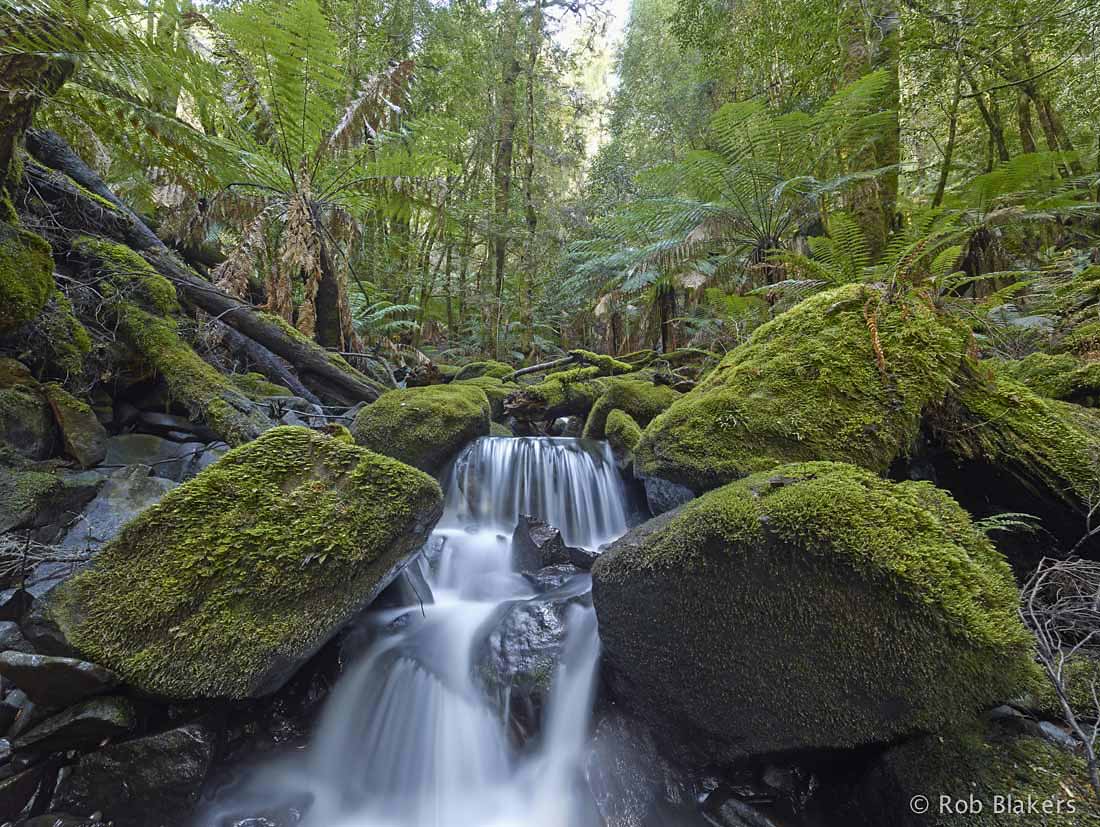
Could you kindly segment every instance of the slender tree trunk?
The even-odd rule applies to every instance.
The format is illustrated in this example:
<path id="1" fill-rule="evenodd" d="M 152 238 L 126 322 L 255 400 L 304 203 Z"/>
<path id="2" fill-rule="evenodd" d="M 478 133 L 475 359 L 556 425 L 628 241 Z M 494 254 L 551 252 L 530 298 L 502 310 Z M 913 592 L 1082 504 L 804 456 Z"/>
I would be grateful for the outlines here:
<path id="1" fill-rule="evenodd" d="M 501 29 L 502 70 L 498 96 L 498 121 L 494 173 L 493 259 L 494 297 L 491 350 L 494 358 L 499 357 L 500 333 L 504 312 L 503 300 L 509 226 L 509 215 L 515 122 L 516 118 L 515 96 L 517 80 L 520 73 L 520 64 L 516 54 L 519 10 L 514 0 L 509 0 L 502 10 L 504 18 Z"/>
<path id="2" fill-rule="evenodd" d="M 961 70 L 957 72 L 951 106 L 949 111 L 948 130 L 948 137 L 944 150 L 944 155 L 937 185 L 932 204 L 933 207 L 939 207 L 943 201 L 953 159 L 957 136 L 958 118 L 958 112 L 960 104 L 963 78 Z"/>
<path id="3" fill-rule="evenodd" d="M 980 87 L 969 68 L 965 64 L 961 64 L 964 75 L 976 105 L 987 127 L 990 142 L 997 159 L 1001 162 L 1007 162 L 1010 158 L 999 113 L 993 100 L 987 105 L 984 93 L 980 93 Z"/>
<path id="4" fill-rule="evenodd" d="M 1023 153 L 1033 153 L 1037 151 L 1035 139 L 1030 100 L 1023 90 L 1017 90 L 1017 117 Z"/>
<path id="5" fill-rule="evenodd" d="M 526 85 L 527 131 L 525 142 L 524 183 L 524 203 L 527 234 L 524 256 L 524 282 L 522 294 L 522 338 L 521 351 L 530 356 L 533 340 L 533 325 L 534 286 L 536 265 L 535 256 L 537 221 L 534 192 L 535 153 L 534 149 L 535 119 L 535 96 L 534 92 L 536 73 L 542 38 L 542 21 L 541 0 L 535 0 L 529 32 L 528 57 Z"/>

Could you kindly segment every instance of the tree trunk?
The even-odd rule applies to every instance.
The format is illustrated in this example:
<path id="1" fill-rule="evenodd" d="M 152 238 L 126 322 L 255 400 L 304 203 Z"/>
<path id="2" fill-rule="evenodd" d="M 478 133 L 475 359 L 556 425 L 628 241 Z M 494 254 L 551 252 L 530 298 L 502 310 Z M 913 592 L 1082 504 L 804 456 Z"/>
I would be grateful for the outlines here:
<path id="1" fill-rule="evenodd" d="M 493 260 L 494 298 L 491 351 L 494 358 L 498 358 L 500 351 L 500 330 L 504 313 L 503 301 L 507 248 L 514 134 L 516 117 L 515 106 L 516 83 L 520 72 L 520 64 L 515 50 L 519 12 L 515 0 L 509 0 L 503 10 L 504 19 L 501 30 L 502 68 L 500 86 L 498 92 L 498 122 L 496 148 L 494 163 L 494 193 Z"/>
<path id="2" fill-rule="evenodd" d="M 962 84 L 962 74 L 961 70 L 957 73 L 951 107 L 949 111 L 948 138 L 944 150 L 944 155 L 935 193 L 932 203 L 933 208 L 941 205 L 944 198 L 954 153 L 957 136 L 958 118 L 958 112 L 961 98 Z"/>

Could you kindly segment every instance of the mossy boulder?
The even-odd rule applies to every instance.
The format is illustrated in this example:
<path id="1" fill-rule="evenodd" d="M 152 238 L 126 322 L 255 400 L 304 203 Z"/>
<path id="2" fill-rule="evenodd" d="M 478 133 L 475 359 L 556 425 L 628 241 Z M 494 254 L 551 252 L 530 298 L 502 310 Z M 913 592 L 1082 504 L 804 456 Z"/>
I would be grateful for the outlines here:
<path id="1" fill-rule="evenodd" d="M 54 290 L 53 261 L 50 245 L 42 237 L 0 220 L 0 335 L 10 333 L 36 317 L 43 309 Z"/>
<path id="2" fill-rule="evenodd" d="M 846 822 L 856 827 L 890 824 L 899 827 L 1006 827 L 1013 824 L 1049 827 L 1097 827 L 1100 823 L 1100 809 L 1088 783 L 1085 760 L 1045 740 L 1015 733 L 995 722 L 977 723 L 954 731 L 938 732 L 914 739 L 889 749 L 866 775 L 852 801 L 852 818 Z M 919 795 L 918 809 L 927 800 L 928 813 L 915 813 L 911 803 Z M 1028 810 L 1029 801 L 1039 809 Z"/>
<path id="3" fill-rule="evenodd" d="M 511 374 L 514 370 L 511 366 L 505 363 L 493 360 L 470 362 L 459 368 L 453 375 L 450 381 L 459 381 L 478 378 L 485 376 L 500 379 Z M 445 366 L 440 366 L 441 373 Z"/>
<path id="4" fill-rule="evenodd" d="M 43 388 L 45 396 L 50 406 L 59 429 L 65 453 L 77 462 L 81 467 L 90 468 L 102 462 L 106 458 L 108 434 L 90 406 L 86 402 L 76 399 L 57 383 L 48 383 Z"/>
<path id="5" fill-rule="evenodd" d="M 1040 353 L 1032 354 L 1021 360 L 1010 360 L 994 363 L 993 368 L 1005 376 L 1026 386 L 1042 396 L 1092 407 L 1100 407 L 1100 361 L 1086 361 L 1067 353 L 1059 354 Z"/>
<path id="6" fill-rule="evenodd" d="M 792 461 L 829 460 L 848 462 L 882 473 L 908 449 L 918 434 L 922 411 L 943 399 L 966 351 L 969 332 L 945 318 L 920 296 L 888 300 L 876 289 L 863 285 L 849 285 L 816 295 L 757 329 L 749 340 L 729 353 L 703 381 L 650 423 L 636 452 L 637 475 L 658 478 L 684 485 L 698 493 L 746 475 Z"/>
<path id="7" fill-rule="evenodd" d="M 40 385 L 31 375 L 23 364 L 11 359 L 0 359 L 0 445 L 27 459 L 38 460 L 50 457 L 56 448 L 58 436 L 53 414 Z"/>
<path id="8" fill-rule="evenodd" d="M 1071 547 L 1084 533 L 1090 505 L 1100 487 L 1100 413 L 1077 405 L 1047 398 L 984 365 L 968 362 L 957 378 L 954 390 L 944 404 L 928 417 L 927 424 L 939 483 L 953 491 L 972 513 L 984 515 L 1014 510 L 1040 517 L 1046 530 Z"/>
<path id="9" fill-rule="evenodd" d="M 588 414 L 583 433 L 584 438 L 595 439 L 605 439 L 606 422 L 610 413 L 616 408 L 628 414 L 638 425 L 644 428 L 659 414 L 672 405 L 682 395 L 667 385 L 660 385 L 646 380 L 627 377 L 617 377 L 606 380 L 606 391 L 598 398 Z"/>
<path id="10" fill-rule="evenodd" d="M 360 411 L 353 423 L 351 430 L 358 444 L 406 463 L 428 473 L 437 474 L 458 451 L 474 439 L 489 434 L 491 405 L 482 389 L 471 384 L 453 384 L 391 390 Z"/>
<path id="11" fill-rule="evenodd" d="M 631 415 L 619 409 L 615 409 L 606 417 L 605 436 L 620 467 L 627 469 L 632 468 L 634 451 L 641 438 L 642 432 L 641 428 Z"/>
<path id="12" fill-rule="evenodd" d="M 57 497 L 63 486 L 61 478 L 54 474 L 29 468 L 18 468 L 8 465 L 0 464 L 0 534 L 25 524 Z"/>
<path id="13" fill-rule="evenodd" d="M 140 691 L 167 698 L 248 698 L 276 691 L 297 667 L 378 594 L 421 543 L 441 512 L 442 494 L 434 479 L 399 462 L 300 427 L 279 427 L 236 449 L 132 520 L 98 555 L 91 567 L 53 591 L 47 609 L 70 643 L 89 660 L 104 665 Z"/>
<path id="14" fill-rule="evenodd" d="M 1029 635 L 1016 616 L 1017 590 L 1008 564 L 949 495 L 924 482 L 893 483 L 852 465 L 820 462 L 784 466 L 732 483 L 637 528 L 612 545 L 593 565 L 594 598 L 605 659 L 616 696 L 647 718 L 670 742 L 687 741 L 700 761 L 731 761 L 751 755 L 844 748 L 885 742 L 968 718 L 983 708 L 1019 694 L 1036 676 Z"/>

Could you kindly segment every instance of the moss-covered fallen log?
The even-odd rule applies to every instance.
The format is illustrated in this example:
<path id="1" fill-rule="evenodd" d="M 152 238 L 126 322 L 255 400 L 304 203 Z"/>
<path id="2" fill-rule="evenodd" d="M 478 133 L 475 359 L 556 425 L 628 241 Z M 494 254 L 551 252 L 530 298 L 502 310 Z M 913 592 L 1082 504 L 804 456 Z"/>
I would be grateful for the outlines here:
<path id="1" fill-rule="evenodd" d="M 43 213 L 36 230 L 54 242 L 56 254 L 76 235 L 103 236 L 122 243 L 141 254 L 160 275 L 168 279 L 187 303 L 204 311 L 293 365 L 302 383 L 321 399 L 341 404 L 376 400 L 385 389 L 350 366 L 343 358 L 324 349 L 288 325 L 219 290 L 184 264 L 139 218 L 114 198 L 98 176 L 71 151 L 60 138 L 43 139 L 43 133 L 35 133 L 27 148 L 38 163 L 28 162 L 25 169 L 27 193 L 23 203 L 29 211 Z"/>

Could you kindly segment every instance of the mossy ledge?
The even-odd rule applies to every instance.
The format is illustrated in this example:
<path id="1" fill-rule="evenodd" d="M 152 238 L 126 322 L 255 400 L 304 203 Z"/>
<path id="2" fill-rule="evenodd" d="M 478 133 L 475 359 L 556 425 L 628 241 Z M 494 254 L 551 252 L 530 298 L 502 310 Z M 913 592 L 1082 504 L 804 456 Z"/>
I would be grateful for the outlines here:
<path id="1" fill-rule="evenodd" d="M 605 655 L 616 696 L 649 717 L 670 740 L 687 739 L 705 760 L 732 761 L 751 755 L 844 748 L 877 743 L 967 720 L 982 709 L 1017 695 L 1036 678 L 1030 638 L 1016 615 L 1017 590 L 1007 563 L 949 495 L 924 482 L 891 483 L 866 470 L 845 464 L 821 462 L 782 466 L 720 488 L 625 535 L 593 567 L 594 597 Z"/>
<path id="2" fill-rule="evenodd" d="M 432 474 L 437 474 L 451 457 L 472 440 L 489 434 L 491 407 L 485 392 L 475 384 L 452 383 L 390 391 L 358 413 L 351 429 L 358 444 L 401 461 Z"/>
<path id="3" fill-rule="evenodd" d="M 829 460 L 848 462 L 882 473 L 913 444 L 924 408 L 943 399 L 966 351 L 970 333 L 937 312 L 921 295 L 888 300 L 876 289 L 863 285 L 849 285 L 818 294 L 757 329 L 747 342 L 730 352 L 699 386 L 682 397 L 649 424 L 637 449 L 635 469 L 639 476 L 660 478 L 682 484 L 698 493 L 749 474 L 792 461 Z"/>
<path id="4" fill-rule="evenodd" d="M 384 587 L 396 570 L 421 543 L 441 512 L 442 494 L 433 478 L 396 461 L 300 427 L 279 427 L 230 453 L 133 520 L 98 556 L 91 568 L 62 585 L 50 599 L 49 610 L 70 641 L 88 658 L 111 668 L 138 690 L 168 698 L 245 698 L 273 692 L 307 658 Z"/>
<path id="5" fill-rule="evenodd" d="M 682 395 L 667 385 L 659 385 L 641 378 L 616 377 L 606 380 L 606 390 L 593 405 L 586 420 L 583 433 L 584 438 L 601 439 L 605 437 L 608 416 L 613 410 L 618 409 L 628 414 L 643 429 L 658 415 L 672 405 Z"/>

